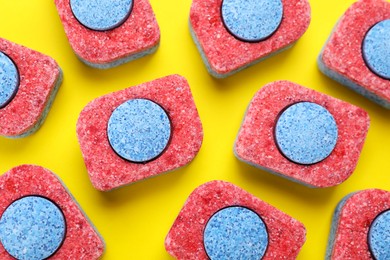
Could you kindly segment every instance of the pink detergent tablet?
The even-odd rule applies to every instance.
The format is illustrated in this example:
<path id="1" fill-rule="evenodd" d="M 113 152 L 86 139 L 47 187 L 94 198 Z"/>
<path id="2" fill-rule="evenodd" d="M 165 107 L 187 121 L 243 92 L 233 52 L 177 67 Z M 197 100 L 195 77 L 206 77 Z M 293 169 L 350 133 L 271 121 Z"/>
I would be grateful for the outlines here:
<path id="1" fill-rule="evenodd" d="M 70 44 L 79 59 L 89 66 L 102 69 L 111 68 L 155 52 L 158 48 L 160 37 L 160 31 L 151 6 L 148 0 L 91 0 L 87 1 L 83 0 L 55 0 L 58 12 Z"/>
<path id="2" fill-rule="evenodd" d="M 235 73 L 271 55 L 279 52 L 290 47 L 302 36 L 309 26 L 311 15 L 310 6 L 307 0 L 193 0 L 191 8 L 189 21 L 191 34 L 205 64 L 209 73 L 215 77 L 220 78 L 226 77 Z"/>
<path id="3" fill-rule="evenodd" d="M 353 172 L 357 164 L 369 126 L 369 116 L 363 109 L 288 81 L 277 81 L 267 85 L 257 92 L 250 103 L 235 143 L 234 150 L 236 157 L 242 161 L 275 174 L 311 187 L 327 187 L 339 184 L 347 179 Z"/>
<path id="4" fill-rule="evenodd" d="M 182 167 L 192 161 L 200 149 L 203 138 L 202 125 L 188 83 L 182 76 L 172 75 L 103 96 L 94 100 L 87 105 L 80 114 L 77 124 L 77 135 L 89 176 L 95 188 L 104 191 L 109 190 Z"/>
<path id="5" fill-rule="evenodd" d="M 55 60 L 45 55 L 4 39 L 0 38 L 0 135 L 11 138 L 24 137 L 29 135 L 38 130 L 44 121 L 55 97 L 62 80 L 62 72 Z"/>
<path id="6" fill-rule="evenodd" d="M 264 202 L 238 187 L 230 183 L 221 181 L 211 181 L 195 189 L 188 198 L 168 234 L 165 241 L 165 247 L 169 254 L 180 260 L 195 259 L 201 260 L 212 259 L 295 259 L 305 241 L 306 231 L 304 225 L 281 211 Z"/>
<path id="7" fill-rule="evenodd" d="M 352 5 L 341 18 L 324 47 L 318 59 L 319 68 L 324 74 L 384 107 L 390 109 L 390 49 L 389 45 L 390 31 L 390 2 L 383 0 L 360 0 Z"/>
<path id="8" fill-rule="evenodd" d="M 87 218 L 59 178 L 43 167 L 31 165 L 20 165 L 0 176 L 0 259 L 38 260 L 43 259 L 86 259 L 91 260 L 100 258 L 104 250 L 104 243 L 101 237 Z"/>
<path id="9" fill-rule="evenodd" d="M 377 189 L 370 189 L 353 193 L 348 195 L 341 200 L 336 209 L 333 217 L 331 230 L 327 250 L 326 259 L 359 259 L 366 260 L 374 259 L 381 260 L 390 259 L 390 192 Z"/>

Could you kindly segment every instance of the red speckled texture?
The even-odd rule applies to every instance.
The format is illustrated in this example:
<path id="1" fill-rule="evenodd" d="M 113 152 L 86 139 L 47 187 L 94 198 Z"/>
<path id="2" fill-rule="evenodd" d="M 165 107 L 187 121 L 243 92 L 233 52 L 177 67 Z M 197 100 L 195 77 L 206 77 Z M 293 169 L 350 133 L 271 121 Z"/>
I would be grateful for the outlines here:
<path id="1" fill-rule="evenodd" d="M 99 259 L 104 250 L 104 243 L 98 234 L 91 225 L 78 206 L 61 182 L 52 172 L 39 166 L 29 165 L 22 165 L 12 169 L 1 176 L 0 177 L 0 217 L 10 204 L 16 200 L 25 196 L 34 195 L 42 196 L 51 200 L 62 210 L 66 220 L 66 236 L 62 246 L 59 249 L 50 259 L 65 259 L 76 260 L 83 259 L 88 260 Z M 0 259 L 6 260 L 10 260 L 14 259 L 5 250 L 0 242 Z"/>
<path id="2" fill-rule="evenodd" d="M 35 125 L 39 123 L 42 118 L 44 111 L 55 92 L 55 87 L 61 73 L 58 65 L 55 60 L 45 55 L 33 50 L 27 48 L 4 39 L 0 38 L 0 50 L 11 58 L 17 66 L 20 79 L 20 83 L 18 91 L 16 95 L 8 105 L 0 110 L 0 135 L 11 137 L 17 137 L 31 130 Z"/>
<path id="3" fill-rule="evenodd" d="M 102 32 L 92 30 L 87 28 L 80 24 L 74 16 L 71 9 L 69 0 L 55 0 L 56 6 L 70 44 L 77 56 L 91 63 L 100 64 L 108 63 L 142 52 L 155 46 L 159 43 L 160 37 L 160 31 L 151 6 L 148 0 L 140 0 L 134 1 L 133 9 L 128 19 L 120 26 L 114 29 Z"/>
<path id="4" fill-rule="evenodd" d="M 390 208 L 390 193 L 387 191 L 376 189 L 371 189 L 358 192 L 347 199 L 338 216 L 334 247 L 332 252 L 331 259 L 340 260 L 356 260 L 354 259 L 368 260 L 373 259 L 369 251 L 367 240 L 369 228 L 377 215 Z"/>
<path id="5" fill-rule="evenodd" d="M 78 138 L 88 173 L 94 187 L 98 189 L 104 191 L 128 184 L 165 172 L 181 167 L 191 162 L 200 149 L 203 138 L 202 125 L 187 81 L 179 75 L 172 75 L 103 96 L 89 103 L 80 114 L 77 124 L 77 130 Z M 171 121 L 172 133 L 170 142 L 163 154 L 156 159 L 144 164 L 129 162 L 118 156 L 110 146 L 107 135 L 107 123 L 112 113 L 116 108 L 128 99 L 143 98 L 152 100 L 164 108 Z"/>
<path id="6" fill-rule="evenodd" d="M 278 29 L 272 36 L 265 40 L 257 43 L 251 43 L 240 41 L 230 34 L 225 28 L 220 14 L 221 10 L 222 0 L 193 0 L 190 13 L 190 24 L 197 39 L 210 65 L 212 70 L 219 74 L 227 74 L 252 63 L 292 44 L 300 38 L 307 29 L 309 25 L 311 17 L 311 13 L 310 6 L 307 0 L 282 0 L 284 10 L 282 23 Z"/>
<path id="7" fill-rule="evenodd" d="M 230 206 L 241 206 L 249 208 L 258 214 L 266 224 L 269 240 L 267 251 L 262 259 L 296 259 L 299 252 L 305 241 L 306 231 L 303 224 L 238 187 L 230 183 L 221 181 L 211 181 L 195 189 L 189 197 L 170 230 L 165 241 L 165 246 L 168 253 L 180 260 L 196 259 L 199 260 L 207 260 L 208 258 L 204 249 L 203 238 L 204 229 L 210 217 L 220 209 Z"/>
<path id="8" fill-rule="evenodd" d="M 362 43 L 368 30 L 377 23 L 386 19 L 390 19 L 390 2 L 379 0 L 363 0 L 355 3 L 348 9 L 338 23 L 323 50 L 322 59 L 326 67 L 349 79 L 367 90 L 384 99 L 390 102 L 390 81 L 382 78 L 373 73 L 365 64 L 362 53 Z"/>
<path id="9" fill-rule="evenodd" d="M 364 110 L 350 104 L 288 81 L 278 81 L 268 84 L 256 93 L 249 106 L 234 147 L 236 155 L 240 160 L 312 187 L 327 187 L 339 184 L 347 179 L 353 172 L 357 164 L 369 126 L 369 116 Z M 324 107 L 333 115 L 338 127 L 338 140 L 332 153 L 324 160 L 316 164 L 306 166 L 293 163 L 287 159 L 280 153 L 274 140 L 274 125 L 281 111 L 292 104 L 303 101 L 314 102 Z"/>

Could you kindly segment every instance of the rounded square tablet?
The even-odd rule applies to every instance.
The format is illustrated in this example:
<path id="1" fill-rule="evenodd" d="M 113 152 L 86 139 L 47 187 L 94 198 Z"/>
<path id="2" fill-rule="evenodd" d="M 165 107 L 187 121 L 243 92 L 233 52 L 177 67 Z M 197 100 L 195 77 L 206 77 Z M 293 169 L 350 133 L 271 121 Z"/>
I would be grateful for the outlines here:
<path id="1" fill-rule="evenodd" d="M 33 165 L 22 165 L 14 168 L 0 176 L 0 259 L 7 259 L 40 259 L 48 257 L 55 259 L 99 259 L 104 252 L 104 243 L 102 239 L 69 192 L 58 177 L 48 170 L 42 167 Z"/>
<path id="2" fill-rule="evenodd" d="M 326 259 L 376 259 L 380 260 L 385 259 L 389 259 L 390 255 L 390 241 L 389 237 L 390 225 L 390 192 L 378 189 L 369 189 L 349 194 L 342 199 L 335 209 L 327 248 Z"/>
<path id="3" fill-rule="evenodd" d="M 273 54 L 275 54 L 291 46 L 302 36 L 309 26 L 311 15 L 310 6 L 308 0 L 262 0 L 258 1 L 250 0 L 193 0 L 190 11 L 189 24 L 192 37 L 210 74 L 218 78 L 226 77 L 235 73 Z"/>
<path id="4" fill-rule="evenodd" d="M 54 0 L 67 37 L 72 48 L 79 59 L 86 64 L 92 67 L 103 69 L 111 68 L 155 52 L 158 47 L 160 39 L 160 31 L 152 8 L 148 0 L 122 0 L 116 1 L 106 0 L 102 1 L 66 0 Z"/>
<path id="5" fill-rule="evenodd" d="M 44 121 L 49 111 L 53 101 L 62 82 L 62 72 L 55 60 L 50 57 L 36 51 L 27 48 L 4 39 L 0 38 L 0 64 L 1 68 L 0 75 L 2 87 L 0 85 L 0 135 L 11 138 L 25 137 L 37 131 Z M 7 60 L 11 62 L 14 66 L 14 70 L 11 70 L 9 66 L 7 68 Z"/>
<path id="6" fill-rule="evenodd" d="M 165 240 L 165 247 L 169 254 L 179 260 L 192 259 L 269 259 L 295 259 L 305 241 L 306 231 L 304 225 L 281 211 L 264 202 L 238 187 L 230 183 L 222 181 L 212 181 L 198 187 L 191 193 L 172 226 Z"/>
<path id="7" fill-rule="evenodd" d="M 383 0 L 361 0 L 354 3 L 345 13 L 340 19 L 322 50 L 318 59 L 318 64 L 321 71 L 326 75 L 331 78 L 384 107 L 390 109 L 390 49 L 388 43 L 390 33 L 390 2 Z"/>
<path id="8" fill-rule="evenodd" d="M 364 110 L 350 104 L 288 81 L 276 81 L 265 86 L 256 93 L 249 105 L 234 146 L 234 153 L 238 159 L 259 168 L 307 186 L 320 188 L 334 186 L 346 180 L 353 172 L 357 164 L 369 126 L 369 116 Z"/>
<path id="9" fill-rule="evenodd" d="M 80 146 L 87 170 L 93 186 L 99 190 L 106 191 L 182 167 L 192 161 L 200 149 L 203 138 L 202 124 L 187 81 L 179 75 L 172 75 L 106 95 L 96 99 L 89 103 L 80 114 L 77 124 L 77 133 Z"/>

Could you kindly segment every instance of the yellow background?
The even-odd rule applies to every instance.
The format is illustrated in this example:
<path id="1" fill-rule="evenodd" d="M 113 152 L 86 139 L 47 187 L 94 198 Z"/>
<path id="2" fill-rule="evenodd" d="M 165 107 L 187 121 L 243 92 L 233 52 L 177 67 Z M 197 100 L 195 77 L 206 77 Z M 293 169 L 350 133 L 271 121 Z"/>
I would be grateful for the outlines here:
<path id="1" fill-rule="evenodd" d="M 0 174 L 19 164 L 37 164 L 50 169 L 62 179 L 106 241 L 106 251 L 103 259 L 172 259 L 164 250 L 164 239 L 187 197 L 196 187 L 210 180 L 219 179 L 232 182 L 304 223 L 307 229 L 307 240 L 297 259 L 323 259 L 334 208 L 342 197 L 353 191 L 374 187 L 390 190 L 390 140 L 389 136 L 390 122 L 389 112 L 322 75 L 317 68 L 316 60 L 321 48 L 338 19 L 354 0 L 311 0 L 312 20 L 308 30 L 294 47 L 230 77 L 220 80 L 214 79 L 208 74 L 189 33 L 188 20 L 191 0 L 151 0 L 161 31 L 161 45 L 155 54 L 143 58 L 110 70 L 99 70 L 87 67 L 77 59 L 69 45 L 55 7 L 53 0 L 0 0 L 0 36 L 51 56 L 59 63 L 64 73 L 64 81 L 45 122 L 38 132 L 26 138 L 13 140 L 0 137 Z M 95 190 L 89 180 L 76 137 L 76 123 L 79 113 L 88 102 L 104 94 L 119 90 L 174 73 L 183 75 L 189 82 L 204 127 L 204 140 L 201 150 L 193 162 L 182 169 L 106 193 Z M 336 187 L 323 189 L 311 189 L 265 172 L 240 162 L 233 156 L 233 144 L 248 104 L 255 93 L 265 84 L 280 79 L 290 80 L 305 86 L 357 105 L 367 110 L 371 118 L 371 126 L 358 164 L 354 173 L 347 181 Z"/>

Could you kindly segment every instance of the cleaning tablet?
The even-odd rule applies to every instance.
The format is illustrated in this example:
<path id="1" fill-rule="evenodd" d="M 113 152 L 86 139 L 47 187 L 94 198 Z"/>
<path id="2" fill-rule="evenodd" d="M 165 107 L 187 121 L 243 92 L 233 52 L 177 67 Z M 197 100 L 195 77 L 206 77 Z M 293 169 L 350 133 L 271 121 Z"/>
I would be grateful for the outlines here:
<path id="1" fill-rule="evenodd" d="M 390 28 L 390 2 L 383 0 L 360 0 L 353 4 L 340 19 L 322 50 L 318 59 L 318 64 L 321 71 L 326 75 L 331 78 L 384 107 L 390 109 L 390 50 L 389 46 Z"/>
<path id="2" fill-rule="evenodd" d="M 103 96 L 94 100 L 87 105 L 80 114 L 77 124 L 77 133 L 80 146 L 88 173 L 94 187 L 99 190 L 106 191 L 182 167 L 192 161 L 200 149 L 203 138 L 202 125 L 188 83 L 182 76 L 172 75 Z"/>
<path id="3" fill-rule="evenodd" d="M 169 254 L 179 260 L 192 259 L 204 260 L 209 259 L 246 259 L 250 260 L 267 259 L 296 259 L 299 252 L 305 241 L 306 231 L 304 225 L 281 211 L 264 202 L 238 187 L 230 183 L 222 181 L 211 181 L 195 189 L 188 198 L 165 239 L 165 247 Z"/>
<path id="4" fill-rule="evenodd" d="M 288 81 L 278 81 L 266 85 L 256 93 L 249 105 L 234 146 L 234 153 L 239 160 L 275 174 L 311 187 L 327 187 L 337 185 L 344 181 L 351 175 L 355 168 L 359 158 L 369 126 L 369 116 L 363 109 Z"/>
<path id="5" fill-rule="evenodd" d="M 114 67 L 155 52 L 159 46 L 160 36 L 160 31 L 151 6 L 148 0 L 80 0 L 54 0 L 62 23 L 69 42 L 76 55 L 81 61 L 90 66 L 101 69 L 106 69 Z"/>
<path id="6" fill-rule="evenodd" d="M 193 0 L 190 13 L 189 24 L 192 37 L 210 74 L 218 78 L 226 77 L 235 73 L 271 55 L 279 52 L 290 47 L 302 36 L 309 26 L 311 15 L 310 5 L 307 0 Z"/>
<path id="7" fill-rule="evenodd" d="M 384 260 L 390 258 L 390 192 L 378 189 L 369 189 L 349 194 L 343 198 L 337 206 L 333 217 L 326 255 L 326 259 L 371 259 Z"/>
<path id="8" fill-rule="evenodd" d="M 98 233 L 80 208 L 77 203 L 58 177 L 48 170 L 42 167 L 33 165 L 20 165 L 0 176 L 0 259 L 38 260 L 50 258 L 57 259 L 99 259 L 104 252 L 104 242 Z"/>
<path id="9" fill-rule="evenodd" d="M 43 123 L 50 109 L 59 87 L 62 82 L 62 72 L 55 60 L 45 55 L 4 39 L 0 38 L 0 135 L 11 138 L 24 137 L 34 133 Z"/>

